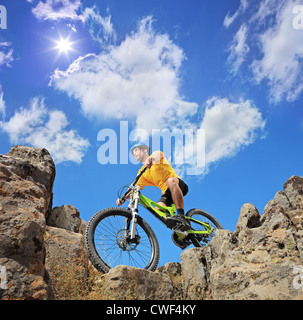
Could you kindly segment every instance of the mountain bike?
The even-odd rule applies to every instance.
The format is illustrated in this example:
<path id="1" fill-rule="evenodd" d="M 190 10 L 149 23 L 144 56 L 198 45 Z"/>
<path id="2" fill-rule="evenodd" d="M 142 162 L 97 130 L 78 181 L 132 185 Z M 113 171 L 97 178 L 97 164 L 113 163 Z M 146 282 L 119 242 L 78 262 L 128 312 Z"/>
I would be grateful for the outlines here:
<path id="1" fill-rule="evenodd" d="M 104 209 L 92 216 L 87 225 L 85 233 L 85 239 L 89 252 L 90 260 L 96 269 L 106 273 L 112 268 L 119 265 L 126 265 L 149 270 L 154 271 L 158 265 L 160 254 L 159 244 L 156 236 L 154 232 L 147 222 L 139 215 L 139 204 L 141 205 L 167 226 L 166 217 L 175 215 L 176 209 L 175 205 L 168 207 L 163 206 L 157 203 L 143 195 L 140 190 L 140 186 L 136 185 L 139 179 L 148 168 L 144 168 L 131 183 L 130 186 L 124 186 L 118 195 L 124 202 L 126 196 L 131 192 L 128 208 L 120 208 L 116 207 Z M 169 228 L 173 231 L 172 238 L 173 243 L 182 249 L 184 249 L 192 244 L 196 247 L 202 247 L 210 241 L 215 234 L 217 229 L 223 229 L 222 225 L 210 214 L 200 209 L 191 209 L 186 213 L 185 218 L 189 221 L 191 229 L 186 231 L 181 231 L 178 227 Z M 125 187 L 127 190 L 121 198 L 121 196 Z"/>

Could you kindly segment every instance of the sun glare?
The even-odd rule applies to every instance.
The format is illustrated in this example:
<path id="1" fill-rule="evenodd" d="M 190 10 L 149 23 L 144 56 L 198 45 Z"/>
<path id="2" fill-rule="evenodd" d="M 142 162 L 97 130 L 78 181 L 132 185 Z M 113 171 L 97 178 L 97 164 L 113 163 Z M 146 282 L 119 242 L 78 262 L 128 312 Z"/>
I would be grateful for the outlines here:
<path id="1" fill-rule="evenodd" d="M 69 51 L 73 50 L 72 48 L 72 44 L 69 40 L 68 38 L 64 39 L 60 37 L 60 40 L 56 41 L 57 47 L 56 45 L 56 49 L 58 49 L 60 54 L 63 53 L 68 54 Z"/>

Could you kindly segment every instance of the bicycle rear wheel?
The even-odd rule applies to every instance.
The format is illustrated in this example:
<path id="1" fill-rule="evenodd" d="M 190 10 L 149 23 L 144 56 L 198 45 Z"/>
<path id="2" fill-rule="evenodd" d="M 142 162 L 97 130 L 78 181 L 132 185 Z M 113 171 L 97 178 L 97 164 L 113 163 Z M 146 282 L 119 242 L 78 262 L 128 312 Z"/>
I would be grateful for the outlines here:
<path id="1" fill-rule="evenodd" d="M 218 222 L 216 218 L 215 218 L 204 210 L 194 208 L 196 209 L 194 209 L 189 210 L 186 214 L 186 216 L 207 224 L 211 226 L 213 228 L 213 232 L 210 234 L 196 235 L 198 234 L 191 234 L 188 236 L 191 241 L 195 247 L 202 247 L 206 245 L 207 243 L 211 241 L 215 234 L 217 229 L 223 229 L 222 225 Z M 198 231 L 206 231 L 205 227 L 197 222 L 190 220 L 190 223 L 193 230 Z"/>
<path id="2" fill-rule="evenodd" d="M 150 226 L 139 216 L 137 216 L 136 234 L 134 239 L 130 239 L 130 226 L 132 215 L 130 211 L 122 208 L 109 208 L 100 211 L 91 218 L 88 223 L 85 234 L 85 238 L 89 253 L 90 260 L 96 269 L 106 273 L 112 268 L 119 265 L 126 265 L 153 271 L 155 270 L 159 261 L 159 245 L 156 236 Z"/>

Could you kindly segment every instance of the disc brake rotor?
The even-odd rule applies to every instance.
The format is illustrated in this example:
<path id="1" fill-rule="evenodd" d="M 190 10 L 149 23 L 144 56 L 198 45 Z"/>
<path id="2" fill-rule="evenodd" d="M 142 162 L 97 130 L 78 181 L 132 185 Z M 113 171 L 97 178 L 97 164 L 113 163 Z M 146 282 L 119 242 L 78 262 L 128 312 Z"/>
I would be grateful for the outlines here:
<path id="1" fill-rule="evenodd" d="M 140 237 L 139 235 L 135 235 L 135 238 L 131 240 L 130 237 L 129 230 L 123 229 L 122 229 L 118 231 L 116 235 L 116 240 L 119 247 L 124 251 L 131 251 L 135 249 L 140 242 Z"/>

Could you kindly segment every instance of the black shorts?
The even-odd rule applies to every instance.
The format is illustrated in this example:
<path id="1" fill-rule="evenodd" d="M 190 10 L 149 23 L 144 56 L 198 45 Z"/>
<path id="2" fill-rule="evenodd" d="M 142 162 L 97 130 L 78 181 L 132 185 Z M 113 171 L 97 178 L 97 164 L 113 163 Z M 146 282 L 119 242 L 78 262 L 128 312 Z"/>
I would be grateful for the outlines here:
<path id="1" fill-rule="evenodd" d="M 163 193 L 161 197 L 158 201 L 158 202 L 162 202 L 165 203 L 166 206 L 171 206 L 173 203 L 172 196 L 170 191 L 168 187 L 167 190 Z M 184 196 L 188 193 L 188 189 L 189 190 L 187 185 L 182 179 L 178 178 L 179 182 L 179 186 Z"/>

